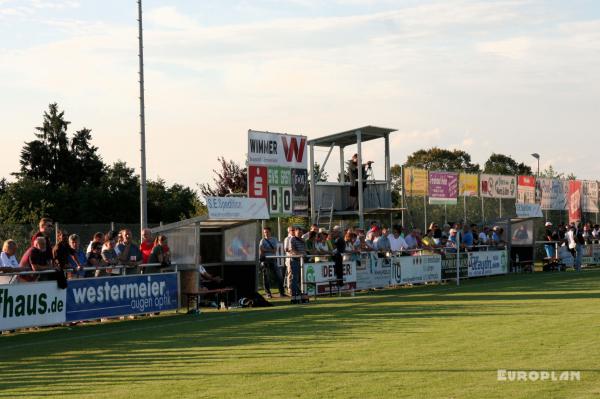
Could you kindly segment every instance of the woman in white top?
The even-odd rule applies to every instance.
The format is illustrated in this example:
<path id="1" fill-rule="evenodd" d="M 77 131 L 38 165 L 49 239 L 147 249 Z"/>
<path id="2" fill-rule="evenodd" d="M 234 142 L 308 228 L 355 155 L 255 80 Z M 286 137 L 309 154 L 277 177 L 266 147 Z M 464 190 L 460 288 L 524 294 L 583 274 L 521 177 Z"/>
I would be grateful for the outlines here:
<path id="1" fill-rule="evenodd" d="M 1 254 L 0 255 L 0 272 L 5 272 L 9 273 L 11 272 L 18 271 L 17 268 L 19 268 L 19 263 L 16 258 L 15 253 L 16 255 L 17 246 L 14 241 L 9 239 L 4 242 Z M 8 284 L 16 282 L 16 275 L 9 275 L 3 276 L 0 274 L 0 284 Z"/>
<path id="2" fill-rule="evenodd" d="M 0 255 L 0 266 L 10 268 L 19 268 L 19 263 L 17 260 L 15 255 L 17 250 L 16 242 L 10 239 L 5 241 L 3 245 L 2 252 Z"/>

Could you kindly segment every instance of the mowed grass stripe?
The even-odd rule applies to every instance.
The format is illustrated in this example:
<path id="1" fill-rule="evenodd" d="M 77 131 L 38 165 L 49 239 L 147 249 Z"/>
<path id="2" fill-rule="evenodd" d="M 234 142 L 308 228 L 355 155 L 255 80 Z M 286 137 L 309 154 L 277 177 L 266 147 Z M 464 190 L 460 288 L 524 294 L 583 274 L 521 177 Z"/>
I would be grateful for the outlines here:
<path id="1" fill-rule="evenodd" d="M 597 397 L 599 384 L 597 339 L 600 289 L 597 270 L 579 274 L 565 273 L 508 276 L 464 281 L 461 286 L 447 285 L 378 291 L 350 298 L 320 298 L 317 304 L 224 312 L 208 312 L 198 316 L 171 316 L 101 325 L 79 326 L 68 331 L 62 328 L 2 338 L 0 397 L 11 397 L 213 397 L 378 397 Z M 583 381 L 575 383 L 498 383 L 495 378 L 497 368 L 583 370 Z"/>

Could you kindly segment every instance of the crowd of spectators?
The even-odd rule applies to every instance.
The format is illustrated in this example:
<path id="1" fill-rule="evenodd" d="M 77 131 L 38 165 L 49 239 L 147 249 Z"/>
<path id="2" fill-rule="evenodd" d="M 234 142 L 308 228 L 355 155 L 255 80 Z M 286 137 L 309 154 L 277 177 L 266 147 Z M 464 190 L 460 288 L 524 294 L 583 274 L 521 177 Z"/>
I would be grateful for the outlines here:
<path id="1" fill-rule="evenodd" d="M 39 223 L 39 229 L 31 238 L 30 245 L 21 258 L 17 259 L 17 243 L 12 238 L 4 241 L 0 258 L 0 276 L 10 277 L 10 283 L 38 281 L 57 279 L 57 274 L 70 278 L 78 278 L 95 277 L 120 274 L 152 273 L 170 265 L 170 252 L 166 236 L 158 235 L 153 239 L 150 229 L 144 229 L 141 234 L 142 240 L 140 246 L 134 242 L 131 230 L 125 229 L 118 232 L 110 231 L 106 233 L 98 232 L 93 235 L 88 245 L 82 245 L 80 235 L 70 234 L 63 230 L 56 231 L 56 243 L 52 245 L 54 228 L 52 219 L 42 218 Z"/>
<path id="2" fill-rule="evenodd" d="M 419 228 L 408 229 L 396 224 L 390 228 L 372 221 L 369 229 L 351 228 L 343 230 L 339 226 L 335 226 L 329 231 L 314 224 L 306 231 L 300 227 L 288 226 L 288 236 L 283 240 L 283 248 L 286 257 L 283 268 L 277 268 L 275 257 L 269 257 L 277 254 L 278 241 L 273 237 L 270 227 L 263 228 L 263 237 L 259 244 L 259 251 L 264 287 L 268 298 L 272 297 L 271 280 L 277 281 L 280 296 L 291 295 L 293 301 L 297 301 L 300 294 L 300 260 L 315 262 L 333 261 L 335 265 L 335 274 L 340 286 L 343 282 L 343 261 L 357 260 L 363 252 L 376 252 L 381 257 L 392 254 L 405 256 L 436 253 L 440 254 L 461 251 L 475 251 L 490 247 L 497 248 L 504 248 L 503 229 L 497 226 L 491 227 L 485 226 L 480 230 L 477 225 L 456 223 L 440 226 L 436 223 L 432 223 L 424 234 Z M 285 292 L 284 286 L 288 286 L 289 292 Z"/>

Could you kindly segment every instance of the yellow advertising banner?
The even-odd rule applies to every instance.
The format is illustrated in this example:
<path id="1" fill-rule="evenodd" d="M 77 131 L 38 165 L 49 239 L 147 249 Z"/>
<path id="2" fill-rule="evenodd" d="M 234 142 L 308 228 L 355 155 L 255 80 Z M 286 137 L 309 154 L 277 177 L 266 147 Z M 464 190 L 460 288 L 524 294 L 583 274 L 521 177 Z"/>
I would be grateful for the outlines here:
<path id="1" fill-rule="evenodd" d="M 426 196 L 428 192 L 428 171 L 424 169 L 413 168 L 411 167 L 407 167 L 403 169 L 404 177 L 404 190 L 406 195 L 411 196 Z"/>
<path id="2" fill-rule="evenodd" d="M 479 185 L 478 178 L 478 174 L 460 173 L 459 180 L 459 196 L 476 197 L 478 196 L 478 189 Z"/>

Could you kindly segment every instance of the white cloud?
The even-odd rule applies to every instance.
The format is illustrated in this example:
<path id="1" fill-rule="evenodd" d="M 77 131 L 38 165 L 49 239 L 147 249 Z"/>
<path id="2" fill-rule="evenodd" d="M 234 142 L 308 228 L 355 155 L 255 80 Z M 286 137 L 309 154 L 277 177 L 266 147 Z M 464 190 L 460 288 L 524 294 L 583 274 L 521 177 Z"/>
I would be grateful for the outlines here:
<path id="1" fill-rule="evenodd" d="M 175 7 L 169 6 L 162 7 L 154 8 L 145 13 L 145 20 L 152 24 L 156 25 L 157 27 L 170 29 L 185 30 L 195 29 L 199 27 L 198 23 L 192 18 L 179 12 Z"/>
<path id="2" fill-rule="evenodd" d="M 528 55 L 532 45 L 531 39 L 527 37 L 514 37 L 508 39 L 483 43 L 478 45 L 478 50 L 482 52 L 508 58 L 515 60 L 519 60 L 523 59 Z"/>

